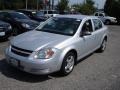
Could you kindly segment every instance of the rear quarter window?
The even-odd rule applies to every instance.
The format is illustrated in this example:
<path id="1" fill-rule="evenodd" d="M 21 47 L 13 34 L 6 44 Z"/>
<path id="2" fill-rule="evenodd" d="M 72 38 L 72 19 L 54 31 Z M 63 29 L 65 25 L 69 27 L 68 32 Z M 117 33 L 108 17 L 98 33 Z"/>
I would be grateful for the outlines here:
<path id="1" fill-rule="evenodd" d="M 48 11 L 48 14 L 53 14 L 53 11 Z"/>
<path id="2" fill-rule="evenodd" d="M 94 29 L 95 31 L 101 29 L 103 26 L 102 22 L 98 19 L 93 19 Z"/>

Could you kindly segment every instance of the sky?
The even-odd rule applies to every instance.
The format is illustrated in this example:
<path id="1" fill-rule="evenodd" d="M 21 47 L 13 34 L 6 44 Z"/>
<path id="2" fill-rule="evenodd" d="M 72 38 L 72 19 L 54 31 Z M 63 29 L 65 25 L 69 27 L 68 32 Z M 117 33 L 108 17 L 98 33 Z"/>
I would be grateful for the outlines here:
<path id="1" fill-rule="evenodd" d="M 106 0 L 92 0 L 95 1 L 95 6 L 99 8 L 100 9 L 102 9 L 104 6 L 104 4 Z M 81 3 L 85 0 L 68 0 L 70 1 L 70 5 L 73 4 L 77 3 Z M 56 4 L 58 1 L 58 0 L 54 0 Z"/>

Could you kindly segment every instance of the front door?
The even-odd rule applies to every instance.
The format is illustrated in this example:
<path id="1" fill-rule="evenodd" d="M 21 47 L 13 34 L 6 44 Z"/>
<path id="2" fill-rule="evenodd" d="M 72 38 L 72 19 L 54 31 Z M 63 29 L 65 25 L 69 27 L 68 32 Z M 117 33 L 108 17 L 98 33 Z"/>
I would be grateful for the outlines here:
<path id="1" fill-rule="evenodd" d="M 83 41 L 84 45 L 83 49 L 84 47 L 84 55 L 88 54 L 94 51 L 96 46 L 96 38 L 95 40 L 96 36 L 94 32 L 93 34 L 93 26 L 90 18 L 89 20 L 85 21 L 85 22 L 82 27 L 81 33 L 80 34 L 82 35 L 80 35 Z"/>

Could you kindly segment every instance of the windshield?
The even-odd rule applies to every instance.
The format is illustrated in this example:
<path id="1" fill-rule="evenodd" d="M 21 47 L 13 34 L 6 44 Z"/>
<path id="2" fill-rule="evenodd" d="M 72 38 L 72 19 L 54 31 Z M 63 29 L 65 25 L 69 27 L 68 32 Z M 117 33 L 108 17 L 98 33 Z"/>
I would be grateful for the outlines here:
<path id="1" fill-rule="evenodd" d="M 27 16 L 22 13 L 10 13 L 11 16 L 15 19 L 29 19 Z"/>
<path id="2" fill-rule="evenodd" d="M 75 34 L 80 24 L 81 20 L 79 20 L 72 18 L 63 18 L 57 17 L 53 17 L 49 19 L 38 27 L 37 30 L 40 31 L 48 32 L 53 33 L 65 35 L 67 35 L 71 36 Z"/>

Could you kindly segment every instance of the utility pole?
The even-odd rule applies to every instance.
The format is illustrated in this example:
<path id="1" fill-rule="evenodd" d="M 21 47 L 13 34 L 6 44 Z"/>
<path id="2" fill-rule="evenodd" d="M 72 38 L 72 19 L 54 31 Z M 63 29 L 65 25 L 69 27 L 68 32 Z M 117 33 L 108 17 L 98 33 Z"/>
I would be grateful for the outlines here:
<path id="1" fill-rule="evenodd" d="M 44 4 L 44 9 L 48 8 L 47 7 L 47 5 L 46 0 L 43 0 Z"/>
<path id="2" fill-rule="evenodd" d="M 27 11 L 28 0 L 26 0 L 26 9 Z"/>
<path id="3" fill-rule="evenodd" d="M 51 8 L 51 0 L 47 1 L 49 2 L 48 7 L 49 5 L 49 11 Z"/>
<path id="4" fill-rule="evenodd" d="M 54 9 L 54 0 L 52 0 L 52 9 Z"/>

